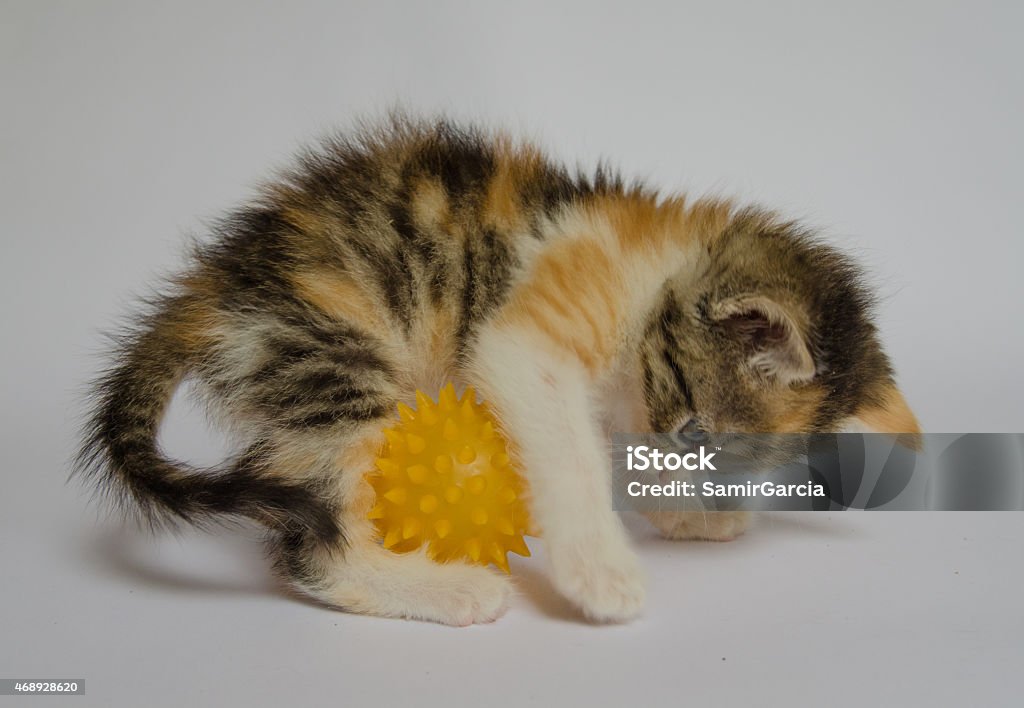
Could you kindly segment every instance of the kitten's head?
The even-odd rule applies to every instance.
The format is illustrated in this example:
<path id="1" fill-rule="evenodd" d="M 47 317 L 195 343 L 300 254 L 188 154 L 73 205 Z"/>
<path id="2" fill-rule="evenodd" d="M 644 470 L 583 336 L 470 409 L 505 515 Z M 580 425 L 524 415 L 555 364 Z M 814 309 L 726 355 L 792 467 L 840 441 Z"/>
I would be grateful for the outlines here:
<path id="1" fill-rule="evenodd" d="M 653 432 L 686 432 L 698 437 L 704 432 L 829 432 L 859 426 L 881 432 L 917 433 L 917 423 L 895 387 L 889 362 L 880 346 L 869 314 L 871 302 L 852 263 L 834 250 L 809 238 L 800 228 L 754 209 L 735 214 L 722 232 L 704 240 L 695 278 L 692 272 L 669 281 L 644 333 L 641 349 L 641 364 L 649 423 Z"/>

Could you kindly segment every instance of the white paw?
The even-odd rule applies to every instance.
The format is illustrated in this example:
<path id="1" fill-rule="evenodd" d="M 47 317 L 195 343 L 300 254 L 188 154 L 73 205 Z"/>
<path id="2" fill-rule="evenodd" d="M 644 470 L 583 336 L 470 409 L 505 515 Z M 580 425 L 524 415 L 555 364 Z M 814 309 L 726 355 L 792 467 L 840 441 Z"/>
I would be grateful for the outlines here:
<path id="1" fill-rule="evenodd" d="M 493 622 L 507 612 L 511 591 L 510 581 L 505 577 L 483 567 L 455 564 L 444 567 L 444 581 L 423 588 L 408 616 L 454 626 L 463 626 Z"/>
<path id="2" fill-rule="evenodd" d="M 551 550 L 553 581 L 557 589 L 580 608 L 588 619 L 597 622 L 615 623 L 628 621 L 638 616 L 642 611 L 646 595 L 644 575 L 634 554 L 628 547 L 616 549 L 603 548 L 592 544 L 581 543 L 570 546 Z"/>

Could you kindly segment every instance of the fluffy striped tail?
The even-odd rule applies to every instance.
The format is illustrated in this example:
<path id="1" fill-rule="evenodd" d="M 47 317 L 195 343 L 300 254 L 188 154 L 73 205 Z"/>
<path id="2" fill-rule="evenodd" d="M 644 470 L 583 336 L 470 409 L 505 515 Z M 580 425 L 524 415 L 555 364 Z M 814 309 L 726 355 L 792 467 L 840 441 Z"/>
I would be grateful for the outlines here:
<path id="1" fill-rule="evenodd" d="M 140 326 L 119 341 L 113 366 L 93 385 L 93 409 L 85 427 L 75 469 L 117 499 L 126 509 L 135 510 L 153 526 L 182 521 L 199 525 L 219 515 L 251 518 L 267 526 L 292 533 L 310 532 L 320 539 L 335 542 L 342 532 L 328 504 L 309 487 L 277 478 L 270 474 L 267 445 L 255 444 L 238 457 L 213 468 L 201 469 L 166 458 L 159 450 L 157 439 L 161 420 L 180 381 L 198 364 L 199 355 L 184 314 L 188 311 L 181 298 L 169 298 Z"/>

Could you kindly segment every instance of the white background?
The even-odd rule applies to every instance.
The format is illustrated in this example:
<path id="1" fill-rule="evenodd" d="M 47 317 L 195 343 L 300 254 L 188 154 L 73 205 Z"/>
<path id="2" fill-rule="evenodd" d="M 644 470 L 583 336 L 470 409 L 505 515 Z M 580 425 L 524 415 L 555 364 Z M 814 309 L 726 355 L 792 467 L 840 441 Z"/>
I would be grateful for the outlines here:
<path id="1" fill-rule="evenodd" d="M 78 484 L 65 485 L 84 383 L 100 366 L 101 337 L 158 276 L 180 266 L 186 234 L 202 238 L 208 221 L 252 194 L 252 188 L 311 138 L 398 103 L 416 112 L 443 111 L 536 138 L 558 158 L 591 166 L 601 157 L 667 190 L 736 195 L 808 221 L 859 259 L 880 295 L 879 324 L 908 398 L 929 431 L 1022 431 L 1021 226 L 1022 6 L 1018 3 L 557 3 L 69 2 L 0 2 L 0 306 L 3 310 L 0 535 L 0 677 L 84 677 L 88 692 L 79 705 L 280 705 L 284 700 L 336 705 L 591 704 L 1013 705 L 1023 652 L 1021 514 L 773 515 L 733 545 L 670 544 L 634 527 L 650 577 L 650 604 L 643 619 L 624 627 L 588 627 L 548 588 L 540 554 L 514 567 L 521 589 L 509 614 L 495 625 L 463 630 L 339 614 L 286 597 L 274 586 L 254 530 L 148 538 L 107 521 Z M 164 440 L 173 453 L 199 460 L 217 459 L 221 444 L 189 406 L 177 404 Z"/>

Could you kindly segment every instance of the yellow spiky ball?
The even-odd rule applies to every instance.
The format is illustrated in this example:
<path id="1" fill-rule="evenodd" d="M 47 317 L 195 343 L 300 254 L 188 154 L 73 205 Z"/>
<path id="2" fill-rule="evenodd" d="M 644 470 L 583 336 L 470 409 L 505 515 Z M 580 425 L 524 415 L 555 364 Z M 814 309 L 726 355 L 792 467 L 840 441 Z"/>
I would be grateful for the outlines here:
<path id="1" fill-rule="evenodd" d="M 441 390 L 437 404 L 420 390 L 416 392 L 417 410 L 398 403 L 399 423 L 384 431 L 387 443 L 376 461 L 376 470 L 365 476 L 376 492 L 377 500 L 369 514 L 380 533 L 385 547 L 397 553 L 411 552 L 425 545 L 428 556 L 439 562 L 461 559 L 482 565 L 493 564 L 509 573 L 507 552 L 530 556 L 523 537 L 532 528 L 524 501 L 525 485 L 508 453 L 508 447 L 485 403 L 478 403 L 474 390 L 468 387 L 460 398 L 450 382 Z"/>

